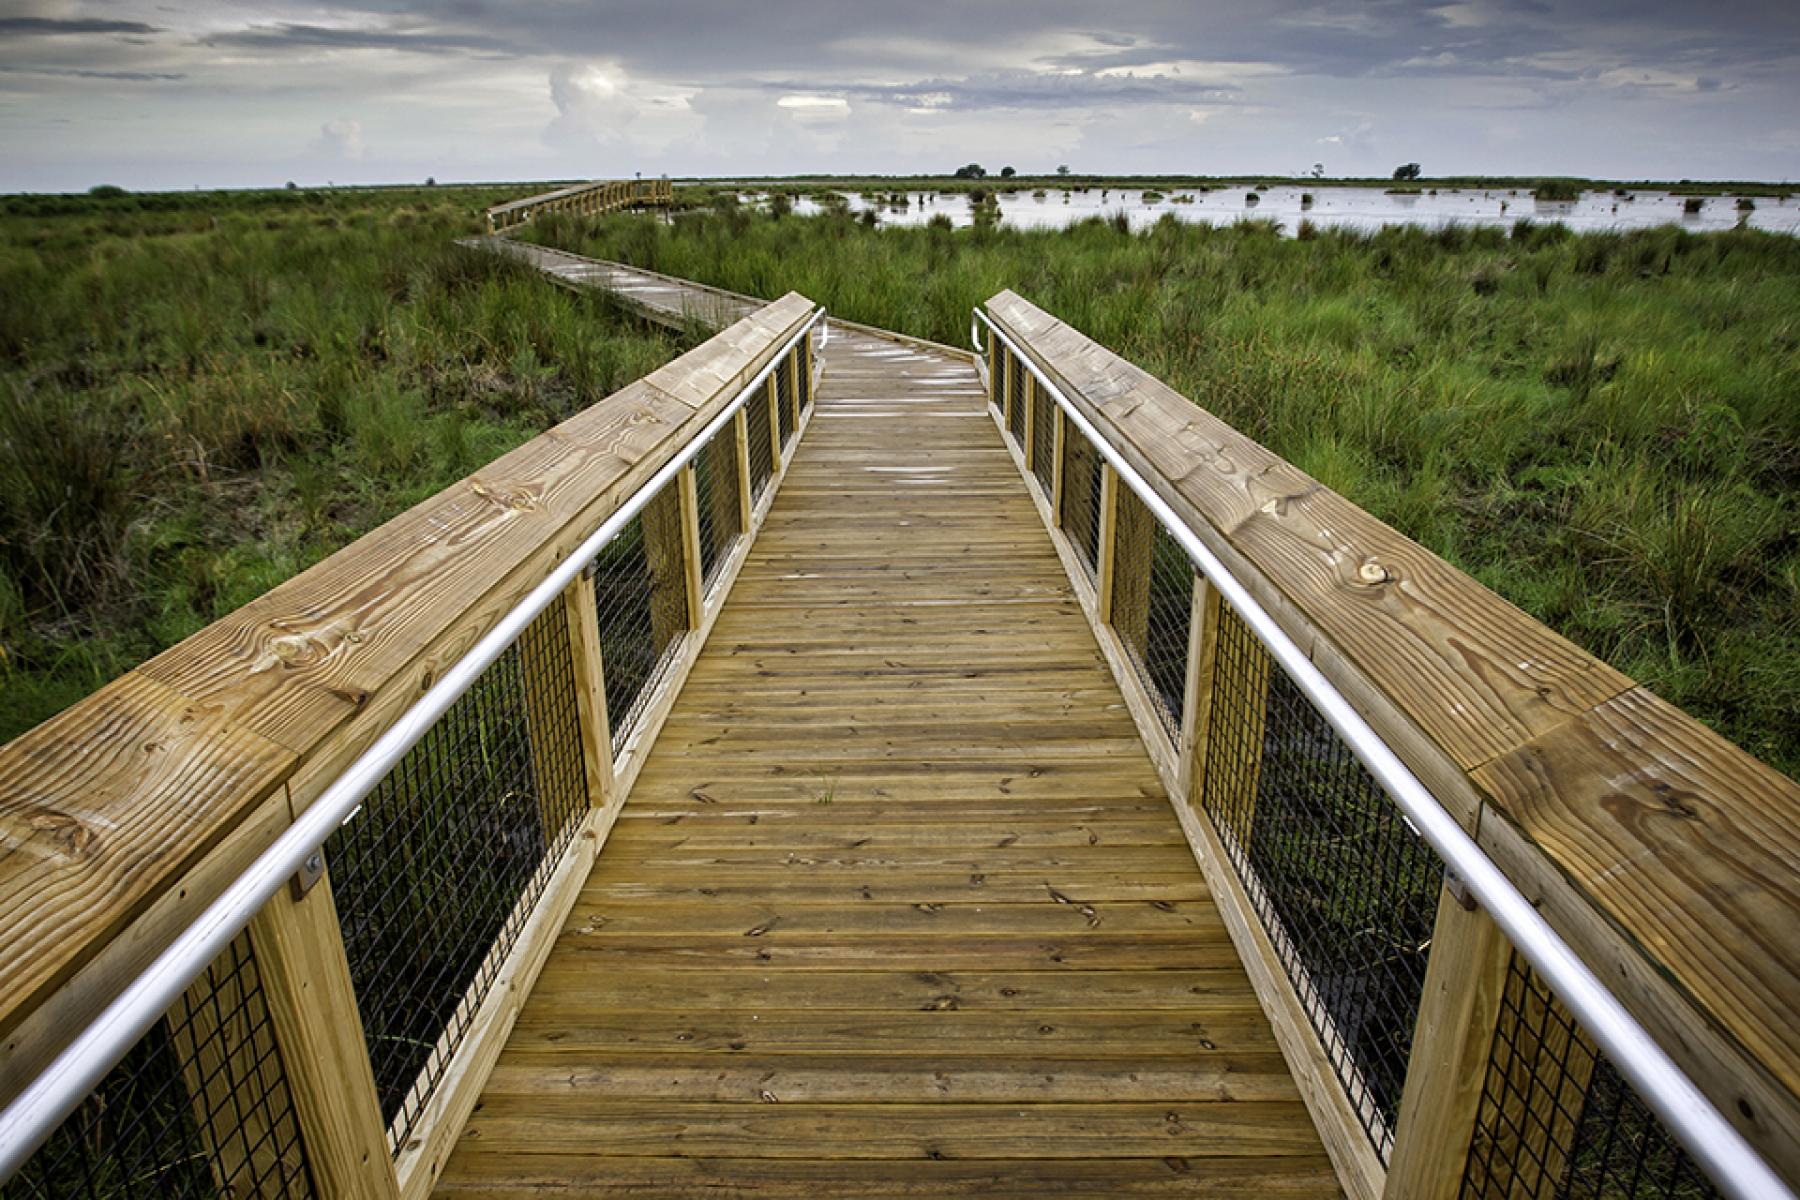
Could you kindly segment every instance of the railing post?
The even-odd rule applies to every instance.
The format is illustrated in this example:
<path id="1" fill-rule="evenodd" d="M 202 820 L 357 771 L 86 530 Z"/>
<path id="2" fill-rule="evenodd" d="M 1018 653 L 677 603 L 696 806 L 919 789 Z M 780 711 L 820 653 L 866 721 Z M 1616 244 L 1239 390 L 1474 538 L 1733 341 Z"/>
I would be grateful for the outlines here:
<path id="1" fill-rule="evenodd" d="M 1012 390 L 1010 386 L 1010 375 L 1013 370 L 1011 353 L 1005 346 L 998 346 L 995 359 L 996 367 L 994 375 L 999 391 L 1003 429 L 1010 430 L 1012 426 Z"/>
<path id="2" fill-rule="evenodd" d="M 1198 758 L 1205 753 L 1205 741 L 1209 728 L 1217 639 L 1220 597 L 1217 590 L 1197 571 L 1193 582 L 1186 677 L 1184 683 L 1182 718 L 1176 757 L 1177 786 L 1174 794 L 1187 804 L 1194 805 Z"/>
<path id="3" fill-rule="evenodd" d="M 1023 455 L 1026 473 L 1030 474 L 1034 468 L 1036 411 L 1037 406 L 1034 402 L 1037 385 L 1035 377 L 1027 374 L 1021 394 L 1024 407 L 1023 433 L 1021 450 Z"/>
<path id="4" fill-rule="evenodd" d="M 775 377 L 775 372 L 771 372 L 764 384 L 764 394 L 763 403 L 767 404 L 772 474 L 779 476 L 783 461 L 782 450 L 781 427 L 778 408 L 779 398 Z"/>
<path id="5" fill-rule="evenodd" d="M 1506 984 L 1511 948 L 1504 934 L 1482 909 L 1466 910 L 1447 885 L 1441 889 L 1424 984 L 1400 1106 L 1384 1196 L 1397 1200 L 1456 1200 L 1460 1196 Z M 1536 1197 L 1535 1187 L 1514 1195 Z"/>
<path id="6" fill-rule="evenodd" d="M 1115 584 L 1115 553 L 1117 530 L 1117 474 L 1109 463 L 1103 461 L 1099 464 L 1102 471 L 1096 546 L 1095 598 L 1097 619 L 1101 625 L 1111 624 L 1113 595 Z"/>
<path id="7" fill-rule="evenodd" d="M 1067 436 L 1067 423 L 1060 405 L 1053 407 L 1053 454 L 1050 506 L 1053 521 L 1058 520 L 1061 513 L 1064 473 L 1065 440 Z"/>
<path id="8" fill-rule="evenodd" d="M 650 576 L 652 636 L 656 646 L 668 646 L 690 629 L 688 604 L 684 601 L 679 607 L 666 602 L 669 590 L 678 585 L 686 591 L 686 571 L 679 488 L 666 488 L 643 507 L 640 517 L 646 560 Z"/>
<path id="9" fill-rule="evenodd" d="M 694 463 L 690 462 L 677 475 L 679 494 L 683 556 L 686 578 L 686 590 L 689 627 L 696 630 L 701 627 L 704 610 L 704 570 L 700 546 L 697 486 Z"/>
<path id="10" fill-rule="evenodd" d="M 604 687 L 604 670 L 598 626 L 597 603 L 593 582 L 585 574 L 576 578 L 564 593 L 562 607 L 567 621 L 582 731 L 583 761 L 587 776 L 589 808 L 602 808 L 613 792 L 613 768 L 609 722 Z"/>
<path id="11" fill-rule="evenodd" d="M 248 925 L 258 972 L 317 1193 L 322 1196 L 393 1200 L 400 1193 L 380 1108 L 328 871 L 299 897 L 289 888 L 278 892 Z"/>
<path id="12" fill-rule="evenodd" d="M 752 521 L 754 506 L 754 481 L 752 481 L 748 447 L 749 439 L 747 414 L 744 407 L 740 407 L 735 415 L 733 425 L 733 439 L 737 466 L 738 494 L 741 528 L 747 537 L 752 531 Z"/>

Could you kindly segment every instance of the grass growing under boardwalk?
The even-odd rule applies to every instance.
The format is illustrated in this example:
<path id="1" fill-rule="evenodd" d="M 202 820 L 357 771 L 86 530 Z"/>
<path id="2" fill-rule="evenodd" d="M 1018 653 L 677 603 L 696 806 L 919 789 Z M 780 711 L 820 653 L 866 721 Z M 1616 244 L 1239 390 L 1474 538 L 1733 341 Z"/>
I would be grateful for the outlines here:
<path id="1" fill-rule="evenodd" d="M 613 312 L 604 298 L 569 295 L 522 266 L 455 248 L 498 194 L 480 189 L 423 188 L 155 197 L 17 197 L 0 200 L 0 741 L 6 740 L 445 486 L 672 357 L 679 341 Z"/>
<path id="2" fill-rule="evenodd" d="M 1215 228 L 1167 219 L 1139 235 L 1098 219 L 1063 230 L 868 228 L 844 218 L 776 216 L 742 210 L 680 213 L 673 225 L 635 217 L 545 221 L 526 236 L 765 297 L 797 289 L 842 316 L 961 346 L 973 304 L 1010 287 L 1157 375 L 1245 432 L 1790 775 L 1800 768 L 1800 457 L 1800 239 L 1746 230 L 1696 235 L 1673 228 L 1585 235 L 1524 222 L 1512 230 L 1392 228 L 1370 235 L 1316 229 L 1308 240 L 1281 239 L 1269 222 Z"/>

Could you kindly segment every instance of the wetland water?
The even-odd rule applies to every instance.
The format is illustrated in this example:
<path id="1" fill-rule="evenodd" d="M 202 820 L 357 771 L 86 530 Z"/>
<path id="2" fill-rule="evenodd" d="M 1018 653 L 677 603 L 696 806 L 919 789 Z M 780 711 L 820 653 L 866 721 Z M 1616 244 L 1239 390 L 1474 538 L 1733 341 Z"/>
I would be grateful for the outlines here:
<path id="1" fill-rule="evenodd" d="M 1437 228 L 1454 224 L 1511 226 L 1515 221 L 1559 222 L 1579 231 L 1624 230 L 1673 224 L 1696 232 L 1726 230 L 1741 224 L 1768 231 L 1800 235 L 1800 196 L 1752 199 L 1753 210 L 1739 210 L 1736 196 L 1703 196 L 1697 213 L 1685 212 L 1685 197 L 1663 191 L 1589 191 L 1573 202 L 1537 201 L 1525 190 L 1477 189 L 1395 194 L 1378 188 L 1281 185 L 1259 193 L 1245 186 L 1202 191 L 1175 189 L 1149 201 L 1140 189 L 1048 189 L 1040 196 L 1031 188 L 997 196 L 1002 221 L 1017 228 L 1058 228 L 1084 218 L 1126 213 L 1134 228 L 1145 228 L 1167 215 L 1192 223 L 1224 224 L 1247 219 L 1277 221 L 1284 235 L 1293 236 L 1304 218 L 1320 228 L 1344 227 L 1367 230 L 1398 224 Z M 919 225 L 942 213 L 959 227 L 972 225 L 974 209 L 965 193 L 903 192 L 903 205 L 844 192 L 853 213 L 874 208 L 884 224 Z M 822 211 L 818 200 L 798 197 L 795 212 L 810 215 Z M 758 193 L 745 193 L 745 200 L 760 200 Z"/>

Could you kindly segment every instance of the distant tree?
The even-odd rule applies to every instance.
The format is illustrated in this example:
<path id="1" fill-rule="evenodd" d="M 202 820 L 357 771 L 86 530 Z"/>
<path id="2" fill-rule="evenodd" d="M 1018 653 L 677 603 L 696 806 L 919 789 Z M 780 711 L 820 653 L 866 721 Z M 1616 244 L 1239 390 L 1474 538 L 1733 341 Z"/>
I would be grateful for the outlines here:
<path id="1" fill-rule="evenodd" d="M 430 187 L 435 187 L 437 182 L 433 176 L 428 176 L 425 182 L 425 186 Z"/>
<path id="2" fill-rule="evenodd" d="M 125 188 L 115 185 L 106 184 L 90 187 L 88 194 L 92 197 L 105 199 L 122 197 L 128 194 Z"/>
<path id="3" fill-rule="evenodd" d="M 1002 168 L 1000 177 L 1008 179 L 1013 178 L 1016 174 L 1016 169 L 1009 165 Z"/>
<path id="4" fill-rule="evenodd" d="M 960 179 L 978 179 L 987 177 L 987 170 L 977 163 L 970 163 L 954 171 L 954 177 Z"/>
<path id="5" fill-rule="evenodd" d="M 286 181 L 285 188 L 290 191 L 298 190 L 297 185 L 295 181 Z"/>
<path id="6" fill-rule="evenodd" d="M 1324 171 L 1323 163 L 1315 162 L 1311 169 L 1311 176 L 1315 179 L 1319 179 L 1323 177 Z"/>
<path id="7" fill-rule="evenodd" d="M 1421 173 L 1420 163 L 1415 162 L 1409 162 L 1396 168 L 1393 173 L 1393 178 L 1398 181 L 1407 181 L 1419 179 Z"/>
<path id="8" fill-rule="evenodd" d="M 1067 177 L 1070 173 L 1070 166 L 1066 165 L 1059 165 L 1056 169 L 1057 175 Z"/>

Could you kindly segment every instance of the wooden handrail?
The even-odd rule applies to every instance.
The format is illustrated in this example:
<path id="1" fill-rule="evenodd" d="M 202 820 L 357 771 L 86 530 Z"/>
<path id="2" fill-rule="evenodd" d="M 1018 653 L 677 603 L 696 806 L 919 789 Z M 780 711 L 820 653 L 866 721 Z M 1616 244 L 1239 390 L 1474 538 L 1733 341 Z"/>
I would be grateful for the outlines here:
<path id="1" fill-rule="evenodd" d="M 524 223 L 541 211 L 572 210 L 585 213 L 601 213 L 623 208 L 647 205 L 667 205 L 673 201 L 673 184 L 666 178 L 646 180 L 640 178 L 629 180 L 600 180 L 566 186 L 544 193 L 489 207 L 485 214 L 488 231 L 492 233 Z"/>
<path id="2" fill-rule="evenodd" d="M 1792 916 L 1800 907 L 1800 788 L 1127 361 L 1009 291 L 990 299 L 985 310 L 1242 582 L 1427 785 L 1713 1101 L 1778 1169 L 1800 1178 L 1800 940 Z M 1490 936 L 1440 917 L 1439 930 L 1460 943 L 1443 961 L 1481 961 L 1483 989 L 1504 965 Z M 1479 1026 L 1469 1008 L 1427 1002 L 1449 1020 Z"/>
<path id="3" fill-rule="evenodd" d="M 141 967 L 449 664 L 718 413 L 812 314 L 812 305 L 791 292 L 672 362 L 487 466 L 0 748 L 0 923 L 10 934 L 0 946 L 0 1099 L 12 1096 Z"/>

